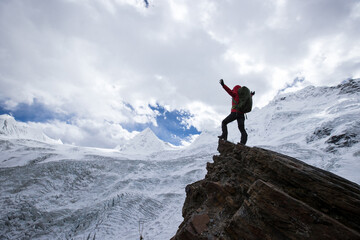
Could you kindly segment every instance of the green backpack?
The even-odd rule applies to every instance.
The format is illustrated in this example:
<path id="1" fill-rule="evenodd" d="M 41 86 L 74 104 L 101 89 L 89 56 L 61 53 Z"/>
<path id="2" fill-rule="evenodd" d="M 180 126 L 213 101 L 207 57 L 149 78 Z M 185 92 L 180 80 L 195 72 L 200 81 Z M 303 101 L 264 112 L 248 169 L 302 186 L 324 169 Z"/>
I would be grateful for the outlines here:
<path id="1" fill-rule="evenodd" d="M 244 86 L 238 89 L 239 102 L 237 103 L 234 99 L 232 100 L 236 103 L 234 107 L 234 108 L 238 110 L 239 112 L 246 113 L 250 112 L 252 109 L 252 96 L 250 90 L 245 86 Z"/>

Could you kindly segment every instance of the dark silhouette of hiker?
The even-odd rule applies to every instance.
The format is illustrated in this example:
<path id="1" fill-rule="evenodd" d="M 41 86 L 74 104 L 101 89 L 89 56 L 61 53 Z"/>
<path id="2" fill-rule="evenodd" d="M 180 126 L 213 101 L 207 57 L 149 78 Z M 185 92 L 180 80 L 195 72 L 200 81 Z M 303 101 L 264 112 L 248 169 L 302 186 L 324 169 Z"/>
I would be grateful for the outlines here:
<path id="1" fill-rule="evenodd" d="M 234 121 L 235 120 L 237 120 L 239 131 L 240 129 L 241 135 L 240 144 L 241 144 L 245 145 L 247 141 L 248 136 L 246 131 L 245 128 L 245 117 L 244 113 L 238 111 L 235 107 L 236 105 L 239 101 L 238 91 L 241 86 L 237 85 L 231 90 L 228 86 L 225 85 L 223 80 L 222 78 L 219 82 L 226 91 L 232 98 L 232 107 L 231 112 L 222 122 L 222 135 L 218 136 L 219 138 L 224 140 L 227 141 L 228 132 L 227 128 L 227 124 Z M 251 92 L 251 96 L 255 94 L 255 92 Z"/>

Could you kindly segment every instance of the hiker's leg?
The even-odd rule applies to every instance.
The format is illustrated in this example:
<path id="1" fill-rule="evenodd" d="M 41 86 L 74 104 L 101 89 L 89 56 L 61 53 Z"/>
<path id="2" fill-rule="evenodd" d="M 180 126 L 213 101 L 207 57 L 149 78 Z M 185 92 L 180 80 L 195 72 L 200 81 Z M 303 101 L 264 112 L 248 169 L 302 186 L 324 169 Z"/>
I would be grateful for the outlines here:
<path id="1" fill-rule="evenodd" d="M 222 135 L 219 137 L 225 140 L 227 140 L 228 133 L 227 128 L 227 124 L 235 120 L 236 118 L 236 113 L 232 112 L 222 121 Z"/>
<path id="2" fill-rule="evenodd" d="M 248 137 L 247 133 L 245 129 L 245 119 L 244 114 L 238 113 L 237 119 L 238 125 L 238 127 L 241 133 L 241 139 L 240 143 L 245 145 L 247 141 L 247 137 Z"/>

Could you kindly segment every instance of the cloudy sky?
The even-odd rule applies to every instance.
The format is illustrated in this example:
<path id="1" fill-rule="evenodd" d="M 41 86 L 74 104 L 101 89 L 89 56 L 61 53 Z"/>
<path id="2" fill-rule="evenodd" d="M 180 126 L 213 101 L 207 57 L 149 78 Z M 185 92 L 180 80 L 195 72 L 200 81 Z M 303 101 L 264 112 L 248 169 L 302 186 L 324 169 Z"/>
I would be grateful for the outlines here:
<path id="1" fill-rule="evenodd" d="M 254 99 L 255 106 L 262 108 L 280 91 L 298 88 L 308 85 L 335 85 L 348 78 L 360 78 L 360 0 L 221 0 L 10 0 L 0 0 L 0 113 L 11 113 L 16 119 L 40 126 L 50 137 L 61 138 L 63 142 L 85 146 L 114 147 L 149 126 L 161 139 L 178 145 L 190 139 L 192 135 L 220 125 L 221 120 L 230 112 L 231 99 L 217 82 L 222 77 L 231 88 L 236 84 L 245 85 L 256 92 Z"/>

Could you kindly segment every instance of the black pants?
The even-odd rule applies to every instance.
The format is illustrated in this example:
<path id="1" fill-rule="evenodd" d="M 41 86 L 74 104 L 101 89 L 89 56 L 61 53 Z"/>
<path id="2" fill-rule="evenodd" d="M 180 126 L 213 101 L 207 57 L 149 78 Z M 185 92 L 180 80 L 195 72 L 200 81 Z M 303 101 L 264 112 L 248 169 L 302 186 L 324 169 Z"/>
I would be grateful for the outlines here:
<path id="1" fill-rule="evenodd" d="M 227 128 L 227 124 L 234 121 L 235 120 L 237 120 L 239 131 L 240 129 L 241 135 L 241 139 L 240 143 L 245 145 L 247 141 L 247 136 L 248 138 L 247 132 L 246 132 L 244 123 L 245 121 L 245 117 L 243 113 L 239 113 L 231 112 L 222 122 L 222 136 L 226 141 L 227 139 L 228 133 Z"/>

